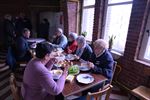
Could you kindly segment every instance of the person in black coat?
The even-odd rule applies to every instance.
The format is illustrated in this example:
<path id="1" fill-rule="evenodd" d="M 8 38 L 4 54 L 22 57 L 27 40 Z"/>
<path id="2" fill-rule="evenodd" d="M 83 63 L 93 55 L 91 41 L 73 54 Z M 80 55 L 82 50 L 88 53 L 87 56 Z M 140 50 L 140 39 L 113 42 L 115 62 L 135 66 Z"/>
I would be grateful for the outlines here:
<path id="1" fill-rule="evenodd" d="M 49 39 L 49 24 L 50 26 L 48 19 L 44 18 L 42 21 L 42 23 L 40 23 L 39 30 L 39 32 L 38 37 L 43 38 L 47 40 Z"/>
<path id="2" fill-rule="evenodd" d="M 16 32 L 17 36 L 21 36 L 23 34 L 21 34 L 24 28 L 28 28 L 30 31 L 31 33 L 32 29 L 32 25 L 30 19 L 28 19 L 24 13 L 20 13 L 18 18 L 17 16 L 15 20 L 15 24 Z"/>
<path id="3" fill-rule="evenodd" d="M 88 61 L 92 53 L 93 52 L 91 48 L 86 42 L 85 38 L 82 36 L 78 36 L 77 41 L 76 39 L 78 46 L 76 52 L 76 54 L 79 58 L 84 60 L 87 61 Z"/>
<path id="4" fill-rule="evenodd" d="M 5 15 L 4 23 L 3 26 L 3 30 L 5 38 L 5 47 L 7 48 L 13 44 L 11 43 L 13 43 L 16 36 L 15 31 L 15 27 L 12 21 L 12 19 L 11 15 Z"/>

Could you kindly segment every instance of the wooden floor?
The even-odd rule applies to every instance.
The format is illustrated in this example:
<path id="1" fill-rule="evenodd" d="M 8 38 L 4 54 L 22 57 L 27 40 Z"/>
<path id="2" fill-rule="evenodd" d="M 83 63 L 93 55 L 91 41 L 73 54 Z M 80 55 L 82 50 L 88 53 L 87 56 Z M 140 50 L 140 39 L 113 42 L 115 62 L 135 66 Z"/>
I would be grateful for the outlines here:
<path id="1" fill-rule="evenodd" d="M 5 64 L 6 54 L 6 50 L 0 50 L 0 100 L 13 100 L 11 93 L 11 91 L 9 85 L 9 78 L 11 71 L 9 68 L 10 67 Z M 110 98 L 110 100 L 129 100 L 128 97 L 128 95 L 120 90 L 117 86 L 114 85 Z M 22 82 L 23 73 L 24 69 L 20 68 L 18 68 L 15 73 L 16 78 L 18 86 L 20 87 Z"/>

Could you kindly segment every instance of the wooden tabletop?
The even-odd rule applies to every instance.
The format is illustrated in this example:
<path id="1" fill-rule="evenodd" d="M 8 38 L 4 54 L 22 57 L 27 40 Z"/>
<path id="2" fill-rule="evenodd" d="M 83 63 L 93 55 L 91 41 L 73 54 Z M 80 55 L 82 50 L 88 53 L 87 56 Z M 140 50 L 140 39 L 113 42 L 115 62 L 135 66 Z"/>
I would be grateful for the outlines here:
<path id="1" fill-rule="evenodd" d="M 107 79 L 107 78 L 100 74 L 96 74 L 88 73 L 94 77 L 94 82 L 90 84 L 82 84 L 78 82 L 77 83 L 76 76 L 72 82 L 67 82 L 66 81 L 65 86 L 62 92 L 63 96 L 65 97 L 78 93 L 88 89 L 92 87 L 97 85 L 98 84 L 105 82 Z"/>

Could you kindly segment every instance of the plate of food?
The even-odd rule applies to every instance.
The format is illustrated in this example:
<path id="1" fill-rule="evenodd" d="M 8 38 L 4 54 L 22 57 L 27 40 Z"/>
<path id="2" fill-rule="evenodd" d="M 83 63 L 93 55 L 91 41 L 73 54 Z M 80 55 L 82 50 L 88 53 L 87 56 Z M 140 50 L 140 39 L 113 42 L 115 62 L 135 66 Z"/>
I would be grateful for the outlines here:
<path id="1" fill-rule="evenodd" d="M 63 71 L 59 69 L 57 70 L 51 70 L 50 72 L 52 75 L 53 79 L 59 79 L 61 76 L 63 72 Z"/>
<path id="2" fill-rule="evenodd" d="M 69 55 L 66 55 L 66 60 L 75 60 L 76 59 L 75 55 L 71 54 L 67 54 Z"/>
<path id="3" fill-rule="evenodd" d="M 79 70 L 80 72 L 79 67 L 78 65 L 72 65 L 71 68 L 70 66 L 68 70 L 69 74 L 74 75 L 75 75 L 79 74 Z"/>
<path id="4" fill-rule="evenodd" d="M 94 82 L 94 77 L 92 75 L 88 74 L 79 74 L 76 78 L 79 83 L 86 84 L 90 84 L 90 83 Z"/>
<path id="5" fill-rule="evenodd" d="M 81 63 L 81 67 L 80 65 L 79 68 L 81 71 L 89 71 L 91 69 L 87 63 Z"/>

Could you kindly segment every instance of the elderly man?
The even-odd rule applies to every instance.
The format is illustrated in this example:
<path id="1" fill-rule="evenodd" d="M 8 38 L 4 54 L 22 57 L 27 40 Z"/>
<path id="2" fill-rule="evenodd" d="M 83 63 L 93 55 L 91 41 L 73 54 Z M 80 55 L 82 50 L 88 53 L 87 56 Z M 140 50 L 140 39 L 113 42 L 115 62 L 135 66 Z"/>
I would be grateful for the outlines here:
<path id="1" fill-rule="evenodd" d="M 91 57 L 90 60 L 92 62 L 89 62 L 91 69 L 92 67 L 92 72 L 95 73 L 102 74 L 108 78 L 107 84 L 108 83 L 109 83 L 112 77 L 113 70 L 113 66 L 114 62 L 112 55 L 110 53 L 107 48 L 108 48 L 107 44 L 103 39 L 100 39 L 96 40 L 93 44 L 94 50 L 93 50 L 94 52 Z"/>
<path id="2" fill-rule="evenodd" d="M 55 35 L 55 38 L 53 42 L 53 46 L 57 48 L 60 48 L 65 49 L 65 48 L 67 44 L 67 39 L 65 35 L 63 34 L 63 30 L 61 28 L 57 28 Z"/>

